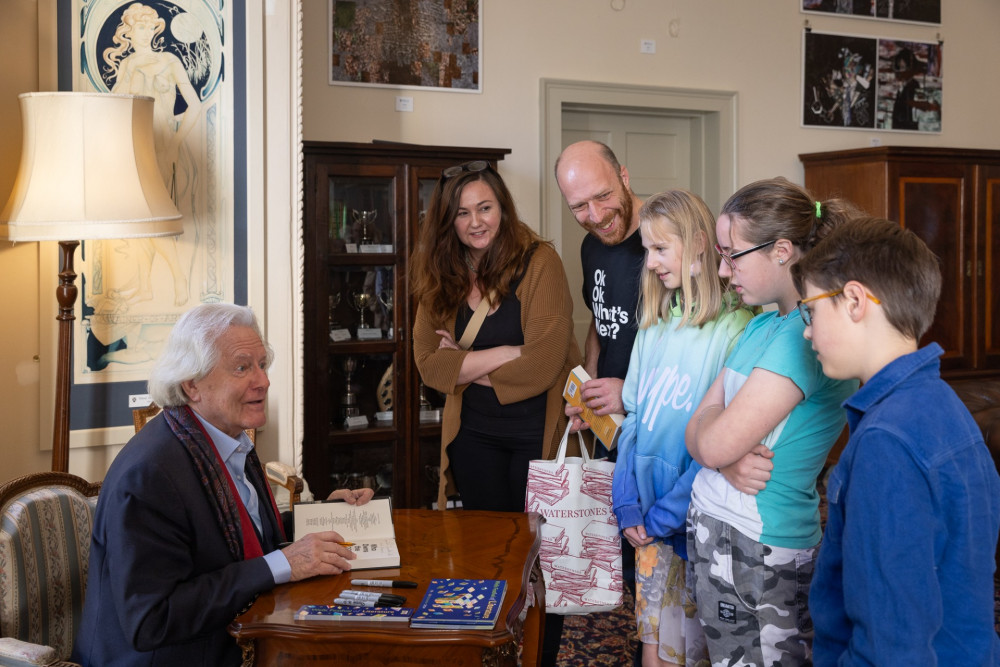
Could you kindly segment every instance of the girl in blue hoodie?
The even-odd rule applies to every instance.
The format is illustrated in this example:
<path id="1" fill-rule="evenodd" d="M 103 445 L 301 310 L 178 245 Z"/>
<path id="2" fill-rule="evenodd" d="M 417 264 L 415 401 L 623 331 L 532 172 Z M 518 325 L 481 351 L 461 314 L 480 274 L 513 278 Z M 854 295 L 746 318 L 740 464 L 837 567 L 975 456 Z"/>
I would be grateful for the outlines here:
<path id="1" fill-rule="evenodd" d="M 699 468 L 686 450 L 684 436 L 688 420 L 724 364 L 727 355 L 753 314 L 746 308 L 733 308 L 716 271 L 721 259 L 716 251 L 715 219 L 701 198 L 685 190 L 671 190 L 652 196 L 640 210 L 640 230 L 646 255 L 638 331 L 623 389 L 623 400 L 627 413 L 618 442 L 619 451 L 612 487 L 613 509 L 624 537 L 636 548 L 636 611 L 639 637 L 643 645 L 643 665 L 677 664 L 696 665 L 707 661 L 705 641 L 686 580 L 686 520 L 692 483 Z"/>

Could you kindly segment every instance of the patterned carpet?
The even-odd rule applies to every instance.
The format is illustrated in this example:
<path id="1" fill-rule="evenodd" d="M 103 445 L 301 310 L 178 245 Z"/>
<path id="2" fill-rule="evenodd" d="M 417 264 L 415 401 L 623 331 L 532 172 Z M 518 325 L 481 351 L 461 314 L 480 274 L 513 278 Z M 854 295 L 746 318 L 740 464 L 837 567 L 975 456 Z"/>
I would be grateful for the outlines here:
<path id="1" fill-rule="evenodd" d="M 566 616 L 557 662 L 558 667 L 629 666 L 633 664 L 633 657 L 638 646 L 634 613 L 634 601 L 632 596 L 626 589 L 623 605 L 614 611 L 580 616 Z"/>

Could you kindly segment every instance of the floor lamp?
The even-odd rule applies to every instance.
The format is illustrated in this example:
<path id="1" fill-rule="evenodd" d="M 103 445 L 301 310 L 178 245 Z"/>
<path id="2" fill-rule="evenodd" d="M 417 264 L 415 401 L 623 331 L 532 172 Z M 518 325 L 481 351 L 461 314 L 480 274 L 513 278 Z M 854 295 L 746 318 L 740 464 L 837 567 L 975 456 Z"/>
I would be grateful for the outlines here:
<path id="1" fill-rule="evenodd" d="M 74 253 L 81 240 L 122 239 L 176 235 L 182 233 L 181 216 L 171 200 L 158 169 L 153 136 L 153 97 L 77 92 L 26 93 L 19 96 L 23 126 L 23 143 L 19 169 L 11 195 L 0 216 L 0 239 L 14 241 L 59 241 L 61 270 L 56 295 L 59 306 L 56 391 L 52 449 L 52 470 L 68 472 L 71 352 L 77 290 L 73 263 Z"/>

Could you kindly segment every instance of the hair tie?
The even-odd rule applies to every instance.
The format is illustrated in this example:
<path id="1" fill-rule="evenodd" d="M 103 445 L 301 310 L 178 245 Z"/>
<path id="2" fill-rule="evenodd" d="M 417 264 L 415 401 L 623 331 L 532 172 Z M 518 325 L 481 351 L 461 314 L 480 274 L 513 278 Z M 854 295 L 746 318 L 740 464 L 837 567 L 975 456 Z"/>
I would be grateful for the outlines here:
<path id="1" fill-rule="evenodd" d="M 821 202 L 816 200 L 815 205 L 815 217 L 818 219 L 822 217 L 821 208 Z"/>

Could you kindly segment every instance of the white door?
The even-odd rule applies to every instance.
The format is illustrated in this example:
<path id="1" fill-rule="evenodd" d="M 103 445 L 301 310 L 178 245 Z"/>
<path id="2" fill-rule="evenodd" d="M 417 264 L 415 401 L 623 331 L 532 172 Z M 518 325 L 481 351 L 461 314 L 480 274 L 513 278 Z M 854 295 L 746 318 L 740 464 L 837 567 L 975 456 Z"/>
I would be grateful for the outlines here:
<path id="1" fill-rule="evenodd" d="M 701 183 L 691 182 L 700 171 L 691 167 L 699 164 L 701 159 L 695 142 L 695 156 L 692 155 L 692 135 L 699 136 L 700 124 L 697 118 L 613 110 L 564 110 L 562 114 L 562 149 L 572 143 L 588 139 L 602 142 L 612 148 L 621 163 L 629 170 L 631 188 L 641 200 L 666 189 L 683 188 L 698 192 Z M 583 277 L 579 249 L 586 233 L 563 204 L 561 221 L 562 257 L 571 291 L 574 297 L 574 319 L 575 331 L 581 350 L 590 324 L 591 314 L 582 296 Z"/>

